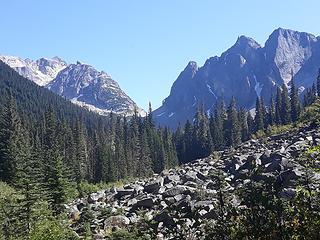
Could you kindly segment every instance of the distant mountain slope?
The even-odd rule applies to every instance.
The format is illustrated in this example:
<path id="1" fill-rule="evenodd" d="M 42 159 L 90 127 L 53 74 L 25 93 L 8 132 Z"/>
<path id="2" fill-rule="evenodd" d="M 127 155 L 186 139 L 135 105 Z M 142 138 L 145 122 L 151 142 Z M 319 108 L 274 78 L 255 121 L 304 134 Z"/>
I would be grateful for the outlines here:
<path id="1" fill-rule="evenodd" d="M 95 113 L 90 112 L 80 107 L 75 105 L 45 88 L 41 87 L 25 78 L 20 75 L 6 64 L 0 61 L 0 108 L 2 108 L 11 94 L 15 100 L 16 99 L 18 109 L 20 113 L 35 121 L 36 121 L 42 118 L 45 111 L 50 107 L 57 113 L 58 117 L 63 116 L 67 120 L 77 119 L 81 116 L 84 121 L 88 123 L 94 119 L 103 117 Z"/>
<path id="2" fill-rule="evenodd" d="M 68 64 L 57 56 L 51 59 L 43 58 L 35 61 L 28 59 L 24 60 L 18 57 L 6 56 L 0 56 L 0 60 L 4 62 L 17 71 L 21 75 L 31 80 L 41 86 L 47 87 L 54 92 L 64 97 L 74 103 L 89 110 L 105 115 L 111 112 L 123 115 L 133 115 L 135 107 L 140 115 L 145 115 L 144 109 L 139 108 L 133 100 L 129 96 L 125 94 L 116 81 L 115 81 L 105 72 L 100 72 L 93 67 L 89 65 L 78 62 L 75 64 Z"/>
<path id="3" fill-rule="evenodd" d="M 139 108 L 131 98 L 127 95 L 121 89 L 117 82 L 112 79 L 108 74 L 102 71 L 100 72 L 89 65 L 78 62 L 75 64 L 71 64 L 61 71 L 58 74 L 54 80 L 47 85 L 48 89 L 70 100 L 74 103 L 104 115 L 111 112 L 111 111 L 120 114 L 133 115 L 135 107 L 138 111 L 143 116 L 143 110 Z"/>
<path id="4" fill-rule="evenodd" d="M 161 125 L 165 125 L 175 128 L 179 123 L 184 123 L 187 119 L 192 120 L 198 106 L 203 105 L 206 111 L 210 113 L 219 99 L 224 99 L 227 103 L 234 95 L 238 102 L 239 106 L 245 107 L 249 109 L 253 107 L 257 96 L 261 96 L 268 103 L 271 93 L 275 92 L 277 86 L 284 84 L 288 85 L 291 79 L 292 72 L 295 80 L 301 92 L 306 88 L 311 86 L 315 80 L 320 63 L 320 42 L 318 38 L 311 34 L 279 28 L 272 33 L 266 42 L 264 47 L 251 38 L 244 36 L 240 36 L 234 45 L 222 54 L 208 59 L 203 66 L 199 68 L 195 62 L 190 62 L 182 72 L 172 86 L 170 94 L 163 102 L 162 106 L 154 111 L 153 115 L 157 123 Z"/>
<path id="5" fill-rule="evenodd" d="M 20 75 L 33 81 L 40 86 L 45 86 L 55 78 L 59 72 L 67 66 L 67 63 L 61 59 L 57 57 L 50 59 L 45 58 L 41 58 L 35 61 L 28 59 L 22 59 L 18 57 L 12 56 L 0 56 L 0 60 L 4 62 L 17 71 Z"/>

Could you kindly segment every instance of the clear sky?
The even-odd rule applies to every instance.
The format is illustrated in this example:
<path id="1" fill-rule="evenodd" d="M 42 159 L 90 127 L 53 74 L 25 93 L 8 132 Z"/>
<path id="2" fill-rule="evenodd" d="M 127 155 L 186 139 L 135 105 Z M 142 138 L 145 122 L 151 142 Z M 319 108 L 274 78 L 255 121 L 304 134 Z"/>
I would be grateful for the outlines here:
<path id="1" fill-rule="evenodd" d="M 206 59 L 215 55 L 219 55 L 234 43 L 239 35 L 249 36 L 263 44 L 272 31 L 279 27 L 288 28 L 312 33 L 316 35 L 320 35 L 320 0 L 314 0 L 200 0 L 60 0 L 0 0 L 0 54 L 12 55 L 36 59 L 42 57 L 49 57 L 58 56 L 70 63 L 78 60 L 90 64 L 100 70 L 105 70 L 120 84 L 121 88 L 143 108 L 147 108 L 148 101 L 151 101 L 154 108 L 160 106 L 163 99 L 169 95 L 171 85 L 190 60 L 196 60 L 199 65 L 203 65 Z"/>

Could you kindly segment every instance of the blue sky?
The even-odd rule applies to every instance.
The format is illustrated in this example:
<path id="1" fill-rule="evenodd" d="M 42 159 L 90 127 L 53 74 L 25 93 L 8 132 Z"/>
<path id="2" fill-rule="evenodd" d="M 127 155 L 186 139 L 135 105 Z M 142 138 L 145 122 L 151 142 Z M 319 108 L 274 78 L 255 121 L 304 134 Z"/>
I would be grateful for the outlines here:
<path id="1" fill-rule="evenodd" d="M 35 59 L 42 57 L 49 57 L 58 56 L 70 63 L 78 60 L 87 63 L 107 72 L 119 83 L 123 90 L 137 102 L 139 106 L 146 108 L 150 100 L 154 108 L 160 106 L 163 99 L 169 94 L 171 85 L 190 60 L 196 60 L 200 66 L 211 56 L 219 55 L 234 43 L 239 35 L 251 36 L 262 45 L 274 29 L 280 27 L 313 33 L 319 36 L 320 8 L 320 0 L 264 0 L 226 0 L 222 1 L 206 0 L 191 1 L 187 0 L 56 0 L 0 0 L 1 4 L 0 25 L 0 54 L 13 55 Z"/>

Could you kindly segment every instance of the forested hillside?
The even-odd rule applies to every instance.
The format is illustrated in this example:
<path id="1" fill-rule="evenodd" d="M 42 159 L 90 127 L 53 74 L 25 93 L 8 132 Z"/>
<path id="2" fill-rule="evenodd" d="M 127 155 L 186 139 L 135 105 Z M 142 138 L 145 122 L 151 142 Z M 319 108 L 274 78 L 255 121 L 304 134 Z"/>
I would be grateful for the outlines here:
<path id="1" fill-rule="evenodd" d="M 16 238 L 30 232 L 36 223 L 39 216 L 35 215 L 37 205 L 41 203 L 47 203 L 54 216 L 62 212 L 62 204 L 66 202 L 69 196 L 83 195 L 83 185 L 87 182 L 93 183 L 117 181 L 121 179 L 150 176 L 154 172 L 159 172 L 165 168 L 174 167 L 178 162 L 171 132 L 166 129 L 156 129 L 149 117 L 142 119 L 136 114 L 129 119 L 111 114 L 107 117 L 103 117 L 76 106 L 60 97 L 22 77 L 6 65 L 0 62 L 0 90 L 1 96 L 0 107 L 0 180 L 19 190 L 19 201 L 8 207 L 0 216 L 4 223 L 3 228 L 4 236 Z M 7 199 L 1 199 L 8 203 Z"/>

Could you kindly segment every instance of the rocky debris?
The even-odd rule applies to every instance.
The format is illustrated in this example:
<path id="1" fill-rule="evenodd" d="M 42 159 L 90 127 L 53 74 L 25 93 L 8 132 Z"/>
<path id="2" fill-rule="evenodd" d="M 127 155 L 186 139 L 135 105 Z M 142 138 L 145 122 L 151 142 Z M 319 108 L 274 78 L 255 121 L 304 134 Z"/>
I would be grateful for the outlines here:
<path id="1" fill-rule="evenodd" d="M 145 184 L 144 187 L 143 191 L 148 193 L 152 193 L 157 191 L 159 190 L 162 185 L 163 187 L 163 181 L 164 181 L 162 177 L 160 177 L 156 178 L 156 179 Z"/>
<path id="2" fill-rule="evenodd" d="M 136 191 L 133 189 L 118 189 L 117 192 L 114 197 L 118 199 L 122 199 L 121 198 L 126 196 L 130 196 Z"/>
<path id="3" fill-rule="evenodd" d="M 116 216 L 112 216 L 108 218 L 104 221 L 104 229 L 117 228 L 122 228 L 126 226 L 130 223 L 130 221 L 127 217 L 120 215 Z"/>
<path id="4" fill-rule="evenodd" d="M 154 200 L 151 198 L 145 198 L 143 199 L 138 201 L 134 204 L 132 208 L 136 209 L 137 208 L 150 208 L 154 207 L 155 203 L 154 205 Z"/>
<path id="5" fill-rule="evenodd" d="M 302 177 L 304 166 L 299 163 L 297 156 L 314 144 L 320 142 L 320 134 L 315 130 L 301 129 L 297 132 L 286 133 L 268 138 L 264 141 L 260 140 L 250 140 L 233 149 L 228 149 L 216 153 L 212 156 L 183 165 L 178 169 L 172 169 L 164 171 L 159 175 L 155 175 L 150 179 L 142 179 L 128 184 L 123 187 L 113 188 L 91 194 L 85 198 L 79 199 L 68 205 L 70 217 L 73 221 L 72 227 L 81 235 L 77 222 L 87 215 L 88 210 L 94 216 L 91 225 L 92 232 L 97 239 L 113 229 L 124 228 L 134 224 L 138 224 L 142 220 L 150 222 L 158 239 L 175 239 L 169 234 L 175 229 L 199 227 L 207 220 L 216 218 L 219 205 L 219 189 L 223 180 L 223 190 L 231 196 L 230 203 L 238 208 L 245 207 L 233 192 L 247 185 L 254 181 L 274 184 L 281 198 L 289 200 L 296 196 L 297 181 Z M 311 178 L 320 180 L 320 174 L 314 173 Z M 252 176 L 253 170 L 258 168 L 260 169 Z"/>
<path id="6" fill-rule="evenodd" d="M 101 192 L 93 193 L 89 195 L 87 200 L 88 202 L 88 203 L 92 204 L 97 202 L 101 202 L 105 200 L 105 192 L 103 191 Z"/>

